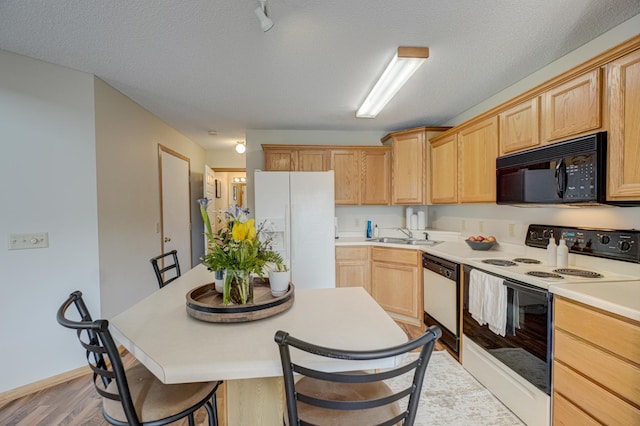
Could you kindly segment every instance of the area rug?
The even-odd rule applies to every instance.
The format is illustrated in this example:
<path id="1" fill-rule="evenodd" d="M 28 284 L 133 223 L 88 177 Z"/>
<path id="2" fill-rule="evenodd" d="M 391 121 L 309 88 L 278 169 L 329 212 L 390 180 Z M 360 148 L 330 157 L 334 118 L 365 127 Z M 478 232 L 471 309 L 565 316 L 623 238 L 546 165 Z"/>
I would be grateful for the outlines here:
<path id="1" fill-rule="evenodd" d="M 417 426 L 458 426 L 508 426 L 523 425 L 523 423 L 472 376 L 450 355 L 445 351 L 434 351 L 428 365 L 415 424 Z M 387 381 L 390 387 L 395 390 L 404 388 L 410 383 L 411 377 L 402 377 Z M 418 354 L 409 354 L 403 362 L 410 362 Z"/>

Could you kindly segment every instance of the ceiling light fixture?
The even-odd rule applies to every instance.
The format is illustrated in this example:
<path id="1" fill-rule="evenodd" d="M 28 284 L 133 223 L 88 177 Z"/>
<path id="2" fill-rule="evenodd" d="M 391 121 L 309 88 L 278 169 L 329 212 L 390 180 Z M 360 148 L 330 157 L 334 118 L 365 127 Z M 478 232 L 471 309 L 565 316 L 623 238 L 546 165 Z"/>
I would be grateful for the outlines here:
<path id="1" fill-rule="evenodd" d="M 266 0 L 259 0 L 260 6 L 255 9 L 255 13 L 259 20 L 262 28 L 263 32 L 266 32 L 272 28 L 274 24 L 272 20 L 268 17 L 267 13 L 266 4 Z"/>
<path id="2" fill-rule="evenodd" d="M 423 63 L 429 55 L 429 48 L 425 47 L 398 47 L 397 52 L 365 100 L 356 113 L 356 118 L 375 118 L 385 106 Z"/>
<path id="3" fill-rule="evenodd" d="M 246 150 L 246 148 L 245 141 L 238 141 L 236 142 L 235 151 L 239 154 L 243 154 Z"/>

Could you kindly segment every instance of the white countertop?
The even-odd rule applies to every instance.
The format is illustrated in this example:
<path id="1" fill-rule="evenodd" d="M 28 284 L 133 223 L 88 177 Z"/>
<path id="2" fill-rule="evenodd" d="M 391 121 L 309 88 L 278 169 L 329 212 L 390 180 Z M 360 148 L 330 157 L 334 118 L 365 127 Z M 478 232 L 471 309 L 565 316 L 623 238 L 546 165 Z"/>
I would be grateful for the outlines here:
<path id="1" fill-rule="evenodd" d="M 562 284 L 550 286 L 549 291 L 560 296 L 598 308 L 633 320 L 640 321 L 640 279 L 639 281 L 600 283 L 568 284 Z"/>
<path id="2" fill-rule="evenodd" d="M 202 265 L 198 265 L 167 286 L 155 292 L 129 309 L 110 320 L 115 338 L 164 383 L 177 383 L 282 376 L 278 347 L 273 339 L 277 330 L 283 330 L 298 338 L 326 346 L 357 350 L 375 349 L 407 342 L 407 336 L 363 288 L 337 288 L 296 290 L 295 301 L 289 310 L 270 318 L 250 322 L 230 324 L 204 322 L 190 317 L 186 311 L 186 295 L 191 289 L 213 281 L 213 275 Z M 306 355 L 304 359 L 312 359 L 316 366 L 338 371 L 345 368 L 345 361 L 332 360 Z M 363 369 L 392 367 L 395 360 L 356 364 L 348 361 L 348 368 Z"/>

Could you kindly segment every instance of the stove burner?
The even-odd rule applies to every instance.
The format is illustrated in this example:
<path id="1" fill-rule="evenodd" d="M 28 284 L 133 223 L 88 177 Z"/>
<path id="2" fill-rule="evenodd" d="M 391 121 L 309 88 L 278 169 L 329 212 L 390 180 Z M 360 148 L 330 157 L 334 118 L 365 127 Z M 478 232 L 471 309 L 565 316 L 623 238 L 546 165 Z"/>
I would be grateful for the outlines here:
<path id="1" fill-rule="evenodd" d="M 515 266 L 516 264 L 517 263 L 508 260 L 500 259 L 486 259 L 481 261 L 485 263 L 498 266 Z"/>
<path id="2" fill-rule="evenodd" d="M 538 271 L 530 271 L 525 273 L 528 275 L 540 278 L 553 278 L 561 279 L 565 278 L 558 274 L 548 272 Z"/>
<path id="3" fill-rule="evenodd" d="M 601 278 L 604 276 L 601 274 L 596 272 L 585 270 L 576 269 L 568 268 L 560 268 L 553 271 L 562 274 L 574 276 L 586 278 Z"/>
<path id="4" fill-rule="evenodd" d="M 527 264 L 539 264 L 542 262 L 540 261 L 535 259 L 527 258 L 516 258 L 512 261 Z"/>

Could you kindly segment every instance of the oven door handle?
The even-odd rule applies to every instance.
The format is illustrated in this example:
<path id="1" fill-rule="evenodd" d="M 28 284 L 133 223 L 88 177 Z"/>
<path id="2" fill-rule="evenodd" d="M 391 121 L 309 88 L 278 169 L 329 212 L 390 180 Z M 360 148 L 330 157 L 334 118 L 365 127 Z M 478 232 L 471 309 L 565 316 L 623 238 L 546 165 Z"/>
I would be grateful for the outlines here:
<path id="1" fill-rule="evenodd" d="M 508 280 L 504 280 L 503 283 L 506 287 L 518 290 L 527 291 L 527 292 L 536 293 L 547 295 L 548 295 L 548 291 L 544 289 L 541 289 L 533 287 L 522 285 Z"/>

